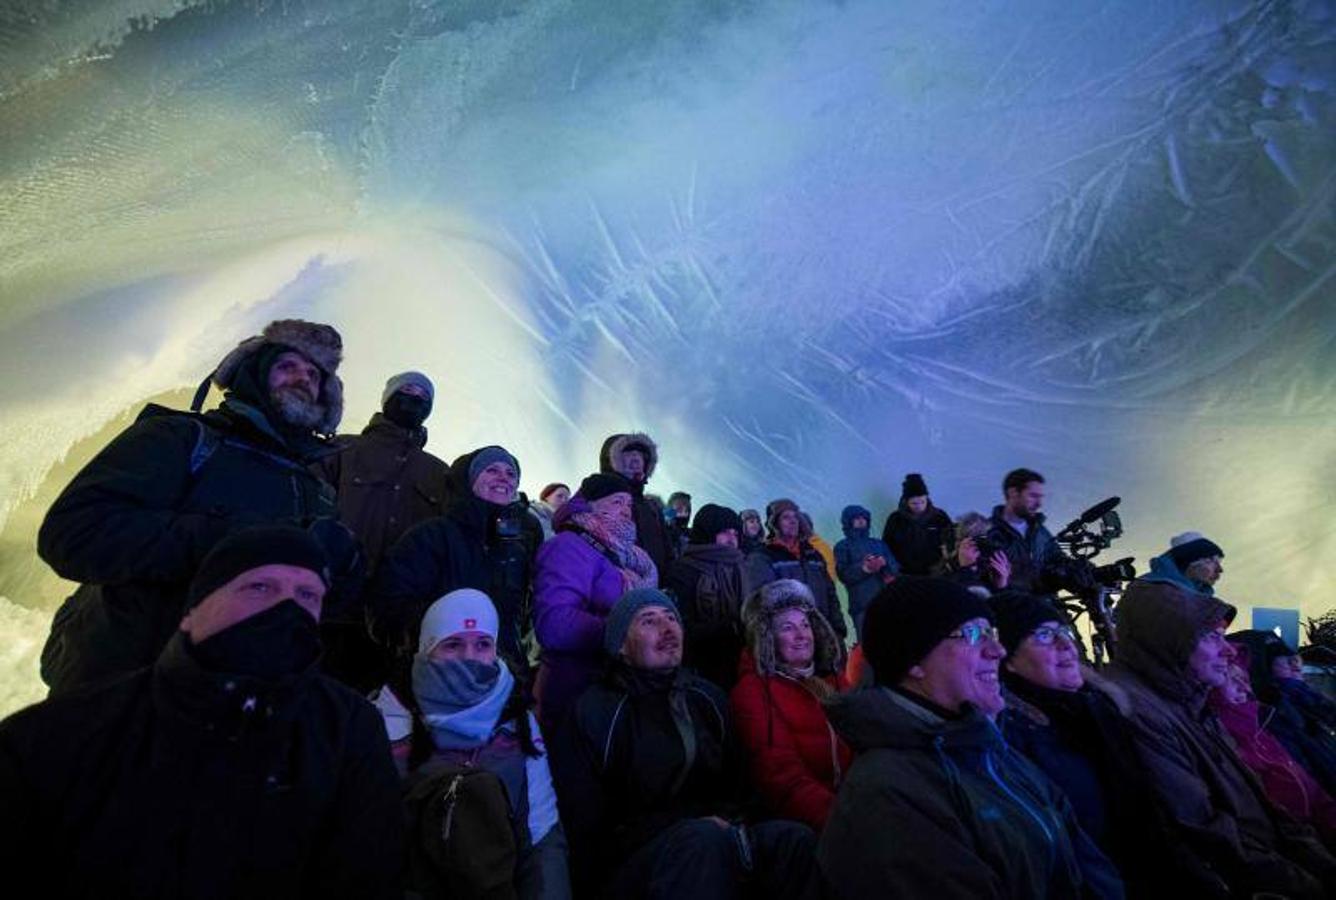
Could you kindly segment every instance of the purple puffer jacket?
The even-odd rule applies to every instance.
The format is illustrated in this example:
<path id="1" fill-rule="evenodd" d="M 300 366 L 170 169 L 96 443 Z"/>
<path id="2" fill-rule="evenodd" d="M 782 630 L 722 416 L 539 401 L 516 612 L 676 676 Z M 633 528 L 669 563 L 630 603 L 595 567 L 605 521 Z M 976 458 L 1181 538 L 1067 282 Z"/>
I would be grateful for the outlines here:
<path id="1" fill-rule="evenodd" d="M 535 687 L 540 724 L 545 733 L 552 734 L 576 699 L 598 676 L 606 659 L 603 649 L 604 623 L 611 608 L 624 592 L 622 571 L 576 532 L 562 531 L 542 544 L 536 557 L 535 592 L 535 632 L 541 648 L 540 665 Z"/>

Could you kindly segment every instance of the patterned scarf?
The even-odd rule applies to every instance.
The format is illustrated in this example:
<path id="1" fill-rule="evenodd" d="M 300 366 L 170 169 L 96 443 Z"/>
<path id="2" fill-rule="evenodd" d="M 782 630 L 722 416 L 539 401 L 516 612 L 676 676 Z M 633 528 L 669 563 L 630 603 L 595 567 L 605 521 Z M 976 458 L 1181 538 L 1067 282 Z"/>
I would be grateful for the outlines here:
<path id="1" fill-rule="evenodd" d="M 591 511 L 587 512 L 582 511 L 572 514 L 568 521 L 598 541 L 614 555 L 616 564 L 622 571 L 624 583 L 628 589 L 658 586 L 658 574 L 654 563 L 645 551 L 636 544 L 636 529 L 634 521 L 622 518 L 606 519 Z"/>

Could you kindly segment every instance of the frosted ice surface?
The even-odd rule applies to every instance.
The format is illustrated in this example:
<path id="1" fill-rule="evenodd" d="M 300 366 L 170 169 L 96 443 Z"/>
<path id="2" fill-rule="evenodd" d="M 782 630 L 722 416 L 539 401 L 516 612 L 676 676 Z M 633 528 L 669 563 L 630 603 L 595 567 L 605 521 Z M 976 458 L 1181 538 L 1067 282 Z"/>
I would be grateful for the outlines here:
<path id="1" fill-rule="evenodd" d="M 1125 550 L 1146 559 L 1179 530 L 1201 529 L 1227 548 L 1224 594 L 1237 601 L 1328 608 L 1336 563 L 1336 307 L 1333 196 L 1336 191 L 1336 13 L 1331 2 L 988 3 L 782 2 L 159 2 L 7 4 L 0 26 L 0 496 L 17 503 L 76 439 L 153 393 L 195 382 L 233 342 L 278 314 L 327 318 L 346 334 L 350 429 L 370 414 L 387 374 L 424 367 L 442 384 L 432 446 L 447 457 L 484 441 L 504 441 L 521 456 L 527 486 L 586 473 L 607 431 L 647 427 L 664 446 L 657 487 L 747 506 L 796 495 L 834 538 L 840 506 L 858 500 L 886 513 L 905 471 L 923 471 L 939 503 L 955 514 L 992 505 L 1004 470 L 1025 463 L 1047 473 L 1055 520 L 1112 493 L 1124 496 Z"/>

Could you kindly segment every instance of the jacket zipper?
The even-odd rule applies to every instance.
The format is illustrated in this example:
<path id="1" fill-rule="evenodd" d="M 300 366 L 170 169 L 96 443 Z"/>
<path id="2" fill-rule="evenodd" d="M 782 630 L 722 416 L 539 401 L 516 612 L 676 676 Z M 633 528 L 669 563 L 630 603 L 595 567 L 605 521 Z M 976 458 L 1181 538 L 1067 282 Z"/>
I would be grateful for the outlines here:
<path id="1" fill-rule="evenodd" d="M 1039 812 L 1016 793 L 1004 782 L 997 772 L 993 764 L 991 751 L 985 750 L 984 755 L 986 769 L 989 775 L 1002 790 L 1009 797 L 1028 814 L 1032 817 L 1039 826 L 1049 844 L 1050 850 L 1050 871 L 1053 863 L 1053 851 L 1055 847 L 1055 838 L 1049 826 Z"/>

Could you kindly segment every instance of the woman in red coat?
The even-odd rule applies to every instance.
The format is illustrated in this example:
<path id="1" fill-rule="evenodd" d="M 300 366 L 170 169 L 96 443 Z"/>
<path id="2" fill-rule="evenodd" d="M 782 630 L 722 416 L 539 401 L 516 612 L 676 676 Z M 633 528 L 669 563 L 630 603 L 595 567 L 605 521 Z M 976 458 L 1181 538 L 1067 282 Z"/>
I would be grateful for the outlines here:
<path id="1" fill-rule="evenodd" d="M 749 646 L 740 659 L 739 680 L 731 694 L 731 705 L 741 743 L 748 753 L 751 775 L 771 815 L 801 821 L 820 831 L 830 813 L 841 778 L 853 759 L 849 749 L 830 727 L 821 700 L 845 688 L 843 647 L 833 628 L 817 609 L 811 591 L 801 582 L 787 578 L 761 586 L 742 608 Z"/>

